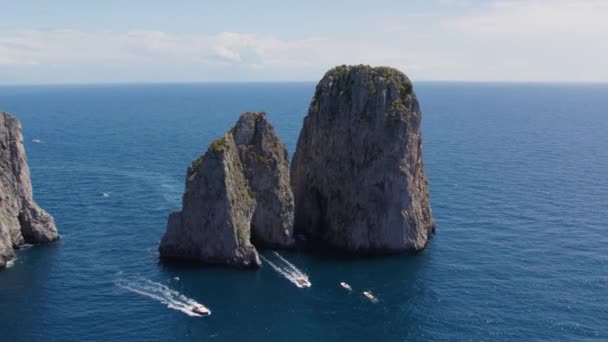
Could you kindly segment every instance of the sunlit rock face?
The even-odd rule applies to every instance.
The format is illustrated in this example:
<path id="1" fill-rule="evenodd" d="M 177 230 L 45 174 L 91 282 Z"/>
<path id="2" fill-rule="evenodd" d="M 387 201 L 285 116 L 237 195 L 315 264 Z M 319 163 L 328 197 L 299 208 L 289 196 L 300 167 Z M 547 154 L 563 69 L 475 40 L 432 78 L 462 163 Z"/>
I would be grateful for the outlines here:
<path id="1" fill-rule="evenodd" d="M 186 187 L 183 197 L 182 210 L 170 214 L 166 232 L 161 241 L 159 252 L 162 257 L 177 259 L 188 259 L 211 264 L 223 264 L 242 267 L 259 267 L 261 263 L 254 244 L 264 247 L 290 247 L 293 243 L 293 197 L 290 187 L 287 151 L 268 122 L 264 113 L 244 113 L 233 128 L 210 145 L 206 153 L 193 162 L 187 173 Z"/>

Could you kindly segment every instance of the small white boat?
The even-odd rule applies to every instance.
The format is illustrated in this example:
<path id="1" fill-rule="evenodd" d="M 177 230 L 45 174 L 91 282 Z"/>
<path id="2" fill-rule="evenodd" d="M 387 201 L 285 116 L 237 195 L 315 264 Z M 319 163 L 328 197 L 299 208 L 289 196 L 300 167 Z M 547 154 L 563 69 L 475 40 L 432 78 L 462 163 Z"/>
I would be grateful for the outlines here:
<path id="1" fill-rule="evenodd" d="M 191 311 L 195 313 L 203 316 L 210 315 L 211 313 L 209 309 L 202 305 L 196 305 L 192 307 Z"/>
<path id="2" fill-rule="evenodd" d="M 296 279 L 297 284 L 298 283 L 300 287 L 310 287 L 311 285 L 307 278 L 303 277 L 299 277 L 297 278 Z"/>
<path id="3" fill-rule="evenodd" d="M 111 195 L 109 193 L 105 192 L 103 192 L 102 195 L 102 197 L 108 197 Z"/>
<path id="4" fill-rule="evenodd" d="M 32 142 L 35 143 L 42 143 L 42 141 L 38 139 L 33 139 Z"/>
<path id="5" fill-rule="evenodd" d="M 372 291 L 364 291 L 363 294 L 366 298 L 370 300 L 371 302 L 376 303 L 378 302 L 378 299 L 370 292 Z"/>
<path id="6" fill-rule="evenodd" d="M 344 282 L 340 282 L 340 286 L 345 289 L 349 291 L 352 291 L 352 287 L 348 284 Z"/>

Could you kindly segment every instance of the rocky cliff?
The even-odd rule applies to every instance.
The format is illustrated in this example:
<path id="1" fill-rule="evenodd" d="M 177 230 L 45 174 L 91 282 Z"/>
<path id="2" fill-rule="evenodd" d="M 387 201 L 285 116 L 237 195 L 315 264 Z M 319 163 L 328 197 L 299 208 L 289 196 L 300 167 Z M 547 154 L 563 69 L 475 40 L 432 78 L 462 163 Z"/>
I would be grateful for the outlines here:
<path id="1" fill-rule="evenodd" d="M 29 170 L 23 143 L 23 137 L 20 122 L 14 117 L 6 113 L 0 113 L 0 268 L 4 267 L 9 260 L 14 256 L 14 249 L 25 243 L 35 244 L 51 242 L 59 238 L 53 218 L 34 202 Z"/>
<path id="2" fill-rule="evenodd" d="M 268 122 L 264 113 L 244 113 L 230 131 L 212 143 L 206 153 L 193 162 L 187 173 L 186 187 L 182 202 L 182 211 L 170 213 L 166 232 L 161 241 L 159 248 L 160 256 L 168 258 L 189 259 L 205 263 L 224 264 L 246 267 L 259 267 L 261 263 L 256 250 L 251 241 L 262 245 L 285 247 L 292 244 L 293 218 L 293 196 L 290 189 L 286 149 Z"/>
<path id="3" fill-rule="evenodd" d="M 392 68 L 361 66 L 340 66 L 328 71 L 318 84 L 300 135 L 291 168 L 291 179 L 295 202 L 295 233 L 345 251 L 360 253 L 388 253 L 420 250 L 424 247 L 435 228 L 431 213 L 427 178 L 423 166 L 420 129 L 421 115 L 418 102 L 410 81 L 404 74 Z"/>
<path id="4" fill-rule="evenodd" d="M 244 169 L 245 175 L 254 194 L 257 203 L 251 223 L 252 240 L 256 246 L 285 248 L 293 245 L 293 226 L 294 202 L 289 179 L 289 171 L 288 156 L 286 148 L 282 141 L 278 138 L 273 128 L 266 119 L 265 113 L 245 113 L 240 118 L 232 131 Z"/>

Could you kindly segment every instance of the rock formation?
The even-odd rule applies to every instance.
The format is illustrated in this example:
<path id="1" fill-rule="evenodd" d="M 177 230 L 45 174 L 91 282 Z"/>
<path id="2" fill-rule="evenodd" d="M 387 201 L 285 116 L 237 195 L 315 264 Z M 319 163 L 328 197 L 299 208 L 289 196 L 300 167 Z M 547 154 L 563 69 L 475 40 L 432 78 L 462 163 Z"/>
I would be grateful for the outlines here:
<path id="1" fill-rule="evenodd" d="M 259 267 L 261 263 L 256 250 L 250 240 L 265 246 L 287 247 L 293 243 L 293 196 L 290 189 L 286 149 L 267 120 L 264 113 L 245 113 L 228 133 L 211 143 L 206 153 L 193 162 L 187 173 L 186 187 L 182 202 L 182 211 L 170 213 L 166 232 L 161 241 L 159 248 L 160 256 L 167 258 L 189 259 L 205 263 L 226 264 L 245 267 Z"/>
<path id="2" fill-rule="evenodd" d="M 161 242 L 159 250 L 161 256 L 197 260 L 207 263 L 225 263 L 248 267 L 260 265 L 260 261 L 256 251 L 250 241 L 250 224 L 256 205 L 256 201 L 244 175 L 243 167 L 239 158 L 238 149 L 231 134 L 229 133 L 211 144 L 208 150 L 202 157 L 198 158 L 188 170 L 185 192 L 182 201 L 182 211 L 171 213 L 168 220 L 167 230 Z"/>
<path id="3" fill-rule="evenodd" d="M 256 246 L 285 248 L 293 245 L 293 226 L 294 202 L 289 177 L 288 155 L 285 145 L 277 136 L 273 128 L 267 121 L 264 113 L 245 113 L 239 119 L 232 132 L 239 151 L 240 158 L 244 167 L 245 175 L 254 194 L 257 202 L 251 225 L 252 233 L 252 240 Z"/>
<path id="4" fill-rule="evenodd" d="M 4 267 L 9 260 L 14 256 L 14 249 L 26 243 L 34 244 L 51 242 L 59 238 L 53 218 L 36 204 L 33 199 L 31 180 L 24 147 L 21 125 L 18 119 L 6 113 L 0 112 L 0 268 Z"/>
<path id="5" fill-rule="evenodd" d="M 435 228 L 431 213 L 427 179 L 423 167 L 420 130 L 421 114 L 410 80 L 402 73 L 392 68 L 361 66 L 340 66 L 328 71 L 318 84 L 300 135 L 291 168 L 291 179 L 295 202 L 295 233 L 348 252 L 361 253 L 389 253 L 421 250 L 424 246 Z"/>

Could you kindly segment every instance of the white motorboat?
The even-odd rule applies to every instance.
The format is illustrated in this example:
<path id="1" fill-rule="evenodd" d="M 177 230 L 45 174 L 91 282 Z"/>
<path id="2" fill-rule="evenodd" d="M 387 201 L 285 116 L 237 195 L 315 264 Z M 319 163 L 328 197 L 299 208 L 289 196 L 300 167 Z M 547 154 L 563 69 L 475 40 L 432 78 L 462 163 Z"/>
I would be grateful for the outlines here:
<path id="1" fill-rule="evenodd" d="M 210 315 L 211 313 L 211 311 L 203 305 L 201 305 L 199 304 L 192 307 L 191 311 L 195 313 L 203 316 Z"/>
<path id="2" fill-rule="evenodd" d="M 303 277 L 298 277 L 297 279 L 296 277 L 296 282 L 302 287 L 310 287 L 311 285 L 311 284 L 307 278 Z"/>
<path id="3" fill-rule="evenodd" d="M 378 301 L 378 299 L 373 295 L 371 291 L 364 291 L 363 294 L 365 297 L 374 303 L 377 303 Z"/>
<path id="4" fill-rule="evenodd" d="M 348 284 L 344 282 L 340 282 L 340 286 L 345 289 L 349 291 L 352 291 L 352 287 Z"/>

